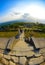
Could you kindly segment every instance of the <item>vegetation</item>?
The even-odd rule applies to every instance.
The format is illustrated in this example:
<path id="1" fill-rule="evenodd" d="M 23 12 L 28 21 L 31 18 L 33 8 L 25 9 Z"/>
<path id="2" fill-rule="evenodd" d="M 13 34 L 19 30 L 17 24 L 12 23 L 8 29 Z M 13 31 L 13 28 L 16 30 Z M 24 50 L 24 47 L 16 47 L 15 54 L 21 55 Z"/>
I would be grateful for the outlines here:
<path id="1" fill-rule="evenodd" d="M 12 37 L 17 35 L 18 33 L 18 31 L 14 32 L 16 31 L 12 32 L 13 31 L 9 32 L 0 32 L 0 37 Z"/>
<path id="2" fill-rule="evenodd" d="M 38 24 L 40 23 L 33 23 L 33 26 L 29 28 L 25 28 L 25 37 L 27 37 L 27 38 L 31 36 L 36 37 L 45 37 L 45 24 L 40 24 L 42 23 Z"/>
<path id="3" fill-rule="evenodd" d="M 0 37 L 9 37 L 16 36 L 18 33 L 18 29 L 24 29 L 25 33 L 25 37 L 31 37 L 29 36 L 40 37 L 45 37 L 45 24 L 39 23 L 38 22 L 36 23 L 24 22 L 19 22 L 15 23 L 11 23 L 13 24 L 9 23 L 11 24 L 1 25 L 0 28 Z"/>
<path id="4" fill-rule="evenodd" d="M 40 32 L 28 31 L 25 32 L 25 37 L 27 38 L 32 36 L 35 37 L 45 37 L 45 33 L 41 32 L 43 33 Z"/>

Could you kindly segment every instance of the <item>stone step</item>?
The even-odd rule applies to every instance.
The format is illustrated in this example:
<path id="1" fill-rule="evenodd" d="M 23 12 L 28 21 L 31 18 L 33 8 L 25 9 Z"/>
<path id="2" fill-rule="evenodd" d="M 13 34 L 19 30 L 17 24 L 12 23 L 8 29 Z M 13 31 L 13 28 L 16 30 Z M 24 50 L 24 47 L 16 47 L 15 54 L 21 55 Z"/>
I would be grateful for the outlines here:
<path id="1" fill-rule="evenodd" d="M 12 55 L 21 56 L 19 57 L 24 56 L 30 57 L 36 54 L 32 51 L 28 51 L 24 52 L 20 51 L 15 51 L 17 52 L 13 52 L 11 53 L 10 51 L 9 55 Z"/>
<path id="2" fill-rule="evenodd" d="M 19 59 L 21 65 L 25 65 L 27 59 L 24 57 L 20 57 L 20 61 Z"/>
<path id="3" fill-rule="evenodd" d="M 18 63 L 18 57 L 12 56 L 11 59 L 13 62 Z"/>
<path id="4" fill-rule="evenodd" d="M 12 59 L 11 58 L 10 55 L 4 55 L 3 57 L 8 60 Z"/>
<path id="5" fill-rule="evenodd" d="M 30 65 L 40 64 L 40 63 L 44 62 L 44 60 L 43 56 L 39 56 L 41 57 L 35 58 L 30 59 L 29 64 Z"/>
<path id="6" fill-rule="evenodd" d="M 2 64 L 7 65 L 9 64 L 9 61 L 3 58 L 2 57 L 1 62 Z"/>
<path id="7" fill-rule="evenodd" d="M 3 65 L 1 62 L 0 65 Z"/>
<path id="8" fill-rule="evenodd" d="M 45 65 L 45 62 L 44 62 L 39 65 Z"/>
<path id="9" fill-rule="evenodd" d="M 0 53 L 0 59 L 4 56 L 2 55 L 4 54 Z"/>
<path id="10" fill-rule="evenodd" d="M 17 65 L 11 61 L 9 61 L 9 65 Z"/>

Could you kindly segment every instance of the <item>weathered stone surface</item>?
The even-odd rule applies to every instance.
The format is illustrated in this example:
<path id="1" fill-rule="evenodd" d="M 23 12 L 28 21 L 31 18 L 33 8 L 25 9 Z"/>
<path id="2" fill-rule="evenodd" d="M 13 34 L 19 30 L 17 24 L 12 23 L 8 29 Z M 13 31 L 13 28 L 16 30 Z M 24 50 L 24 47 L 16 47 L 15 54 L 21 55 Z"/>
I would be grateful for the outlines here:
<path id="1" fill-rule="evenodd" d="M 0 49 L 1 47 L 0 54 L 0 65 L 15 65 L 19 63 L 21 63 L 18 65 L 22 64 L 20 65 L 28 65 L 29 62 L 29 65 L 36 65 L 36 64 L 45 65 L 45 63 L 42 62 L 44 62 L 45 54 L 45 48 L 44 48 L 45 46 L 44 42 L 45 44 L 45 39 L 41 38 L 43 39 L 38 38 L 34 39 L 36 38 L 33 39 L 32 37 L 35 47 L 37 48 L 41 48 L 40 49 L 39 53 L 35 53 L 34 51 L 31 51 L 35 49 L 33 46 L 29 46 L 24 40 L 24 32 L 23 32 L 20 37 L 20 41 L 18 38 L 18 43 L 17 41 L 16 45 L 14 39 L 15 41 L 15 37 L 8 39 L 9 38 L 4 39 L 6 38 L 0 38 Z M 8 54 L 8 55 L 3 54 L 5 55 L 2 54 L 2 53 L 4 50 L 3 51 L 1 50 L 6 48 L 7 45 L 7 48 L 11 50 Z M 9 43 L 8 45 L 6 44 Z M 13 43 L 14 41 L 14 45 Z M 30 40 L 30 39 L 29 38 L 29 40 Z M 42 48 L 44 49 L 41 49 Z M 12 56 L 11 57 L 11 55 L 12 55 Z M 41 63 L 42 64 L 40 64 L 40 63 Z"/>
<path id="2" fill-rule="evenodd" d="M 0 52 L 0 58 L 4 57 L 3 56 L 2 52 L 1 54 Z"/>
<path id="3" fill-rule="evenodd" d="M 3 53 L 4 51 L 5 50 L 1 50 L 0 48 L 0 53 Z"/>
<path id="4" fill-rule="evenodd" d="M 45 65 L 45 62 L 44 62 L 39 65 Z"/>
<path id="5" fill-rule="evenodd" d="M 24 57 L 20 57 L 20 64 L 25 65 L 27 59 Z"/>
<path id="6" fill-rule="evenodd" d="M 35 53 L 35 57 L 38 57 L 42 55 L 38 53 Z"/>
<path id="7" fill-rule="evenodd" d="M 0 47 L 1 49 L 5 49 L 8 41 L 10 39 L 8 38 L 0 38 Z"/>
<path id="8" fill-rule="evenodd" d="M 8 55 L 4 55 L 4 59 L 5 58 L 9 60 L 10 60 L 11 57 Z"/>
<path id="9" fill-rule="evenodd" d="M 21 56 L 25 56 L 30 57 L 34 55 L 35 53 L 32 51 L 18 51 L 11 53 L 10 51 L 9 55 L 12 55 Z"/>
<path id="10" fill-rule="evenodd" d="M 17 65 L 11 61 L 9 61 L 9 65 Z"/>
<path id="11" fill-rule="evenodd" d="M 38 38 L 32 37 L 32 39 L 36 48 L 44 48 L 45 46 L 45 38 Z"/>
<path id="12" fill-rule="evenodd" d="M 3 65 L 1 62 L 0 65 Z"/>
<path id="13" fill-rule="evenodd" d="M 29 65 L 33 65 L 42 63 L 44 60 L 43 56 L 39 56 L 41 57 L 35 58 L 30 59 L 29 64 Z"/>
<path id="14" fill-rule="evenodd" d="M 35 53 L 32 51 L 28 51 L 30 52 L 25 53 L 27 57 L 30 57 L 34 55 Z"/>
<path id="15" fill-rule="evenodd" d="M 8 65 L 9 62 L 5 59 L 3 58 L 2 57 L 1 62 L 2 64 L 7 65 Z"/>
<path id="16" fill-rule="evenodd" d="M 44 57 L 44 61 L 45 59 L 45 48 L 41 48 L 43 49 L 40 49 L 39 53 L 41 53 Z"/>
<path id="17" fill-rule="evenodd" d="M 7 47 L 7 48 L 12 50 L 12 46 L 15 39 L 15 37 L 11 37 L 13 38 L 10 38 L 10 41 Z"/>
<path id="18" fill-rule="evenodd" d="M 40 49 L 39 53 L 45 53 L 45 48 L 41 48 L 43 49 Z"/>
<path id="19" fill-rule="evenodd" d="M 13 57 L 10 58 L 16 63 L 18 63 L 18 57 L 13 56 Z"/>

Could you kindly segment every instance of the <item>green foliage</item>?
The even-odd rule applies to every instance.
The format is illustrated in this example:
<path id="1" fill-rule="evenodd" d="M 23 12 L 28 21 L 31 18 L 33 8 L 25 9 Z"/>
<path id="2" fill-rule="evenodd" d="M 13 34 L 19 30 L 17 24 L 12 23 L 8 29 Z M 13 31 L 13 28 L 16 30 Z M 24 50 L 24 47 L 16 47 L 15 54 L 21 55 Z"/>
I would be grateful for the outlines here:
<path id="1" fill-rule="evenodd" d="M 15 36 L 15 33 L 14 32 L 18 31 L 19 27 L 20 29 L 24 29 L 25 30 L 25 37 L 29 37 L 31 35 L 35 36 L 35 37 L 45 37 L 45 24 L 39 23 L 37 22 L 37 23 L 30 23 L 30 22 L 17 22 L 17 23 L 8 24 L 8 25 L 2 25 L 2 26 L 0 26 L 0 30 L 1 32 L 0 32 L 0 37 L 11 37 L 11 36 Z M 12 32 L 12 33 L 11 33 Z M 12 35 L 11 35 L 12 34 Z"/>

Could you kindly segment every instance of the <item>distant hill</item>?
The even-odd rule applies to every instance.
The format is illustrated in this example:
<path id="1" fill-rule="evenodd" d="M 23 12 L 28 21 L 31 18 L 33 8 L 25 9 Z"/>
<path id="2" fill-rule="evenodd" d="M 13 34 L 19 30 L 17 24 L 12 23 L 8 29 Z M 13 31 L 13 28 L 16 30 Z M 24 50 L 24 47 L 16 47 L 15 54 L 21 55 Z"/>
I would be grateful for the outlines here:
<path id="1" fill-rule="evenodd" d="M 29 22 L 34 22 L 34 20 L 30 19 L 30 20 L 22 18 L 22 19 L 15 20 L 7 21 L 3 23 L 0 23 L 1 26 L 4 25 L 12 24 L 18 22 L 26 22 L 24 23 Z"/>

